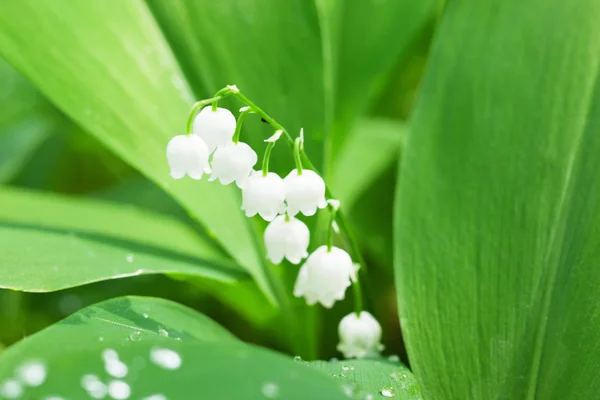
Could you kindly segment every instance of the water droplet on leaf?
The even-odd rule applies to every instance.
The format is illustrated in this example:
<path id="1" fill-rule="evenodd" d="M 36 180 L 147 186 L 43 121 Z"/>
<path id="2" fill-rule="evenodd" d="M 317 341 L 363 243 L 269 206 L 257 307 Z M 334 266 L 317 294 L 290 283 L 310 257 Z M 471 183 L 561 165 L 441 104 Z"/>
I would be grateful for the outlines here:
<path id="1" fill-rule="evenodd" d="M 279 392 L 279 388 L 277 384 L 269 382 L 265 382 L 262 387 L 262 391 L 263 395 L 267 398 L 276 398 Z"/>

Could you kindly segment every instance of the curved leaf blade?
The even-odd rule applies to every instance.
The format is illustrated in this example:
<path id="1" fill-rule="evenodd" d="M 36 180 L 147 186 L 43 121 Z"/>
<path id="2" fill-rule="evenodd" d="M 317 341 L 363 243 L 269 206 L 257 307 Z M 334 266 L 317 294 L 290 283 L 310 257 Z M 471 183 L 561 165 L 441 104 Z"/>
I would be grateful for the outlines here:
<path id="1" fill-rule="evenodd" d="M 96 200 L 74 199 L 60 196 L 4 187 L 0 191 L 0 287 L 33 292 L 58 290 L 104 280 L 144 274 L 167 273 L 190 275 L 230 283 L 249 278 L 244 270 L 221 255 L 187 226 L 176 219 L 144 211 L 132 206 L 118 205 Z"/>
<path id="2" fill-rule="evenodd" d="M 600 146 L 596 132 L 600 110 L 600 88 L 598 84 L 600 57 L 599 6 L 592 1 L 582 0 L 569 3 L 536 0 L 531 2 L 505 1 L 492 7 L 485 3 L 449 2 L 440 26 L 401 165 L 395 217 L 396 251 L 396 282 L 401 320 L 411 361 L 425 396 L 440 399 L 521 398 L 525 399 L 544 398 L 592 399 L 599 393 L 595 371 L 600 367 L 600 355 L 595 349 L 600 337 L 597 321 L 599 288 L 589 283 L 600 281 L 597 249 L 599 241 L 600 189 L 596 183 Z M 440 374 L 439 365 L 460 366 L 453 374 Z"/>
<path id="3" fill-rule="evenodd" d="M 17 368 L 28 360 L 39 360 L 46 365 L 47 378 L 41 386 L 26 389 L 25 394 L 33 398 L 43 398 L 50 395 L 72 398 L 83 398 L 88 396 L 81 385 L 82 375 L 93 374 L 106 383 L 115 379 L 106 372 L 102 357 L 103 351 L 109 348 L 116 350 L 120 360 L 128 366 L 127 375 L 122 379 L 130 388 L 132 398 L 140 398 L 160 393 L 170 399 L 186 399 L 192 397 L 247 399 L 266 397 L 265 393 L 277 398 L 296 399 L 318 398 L 347 399 L 340 385 L 332 378 L 297 363 L 288 357 L 242 343 L 210 319 L 190 309 L 168 301 L 149 298 L 126 297 L 112 300 L 89 307 L 7 349 L 0 357 L 0 382 L 13 377 Z M 176 352 L 181 358 L 181 366 L 173 370 L 166 370 L 153 363 L 149 354 L 156 348 L 165 348 Z"/>

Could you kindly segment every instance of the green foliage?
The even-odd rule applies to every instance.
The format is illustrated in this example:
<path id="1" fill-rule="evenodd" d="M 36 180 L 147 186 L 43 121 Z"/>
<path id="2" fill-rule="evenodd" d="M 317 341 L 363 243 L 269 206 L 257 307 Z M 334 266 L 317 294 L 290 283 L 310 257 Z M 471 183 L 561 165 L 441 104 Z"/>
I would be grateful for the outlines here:
<path id="1" fill-rule="evenodd" d="M 208 398 L 359 399 L 390 397 L 401 399 L 596 399 L 600 392 L 598 343 L 598 255 L 600 140 L 599 28 L 600 6 L 591 0 L 517 2 L 351 0 L 141 0 L 119 1 L 19 0 L 1 5 L 0 19 L 0 159 L 0 387 L 25 360 L 42 360 L 49 369 L 45 384 L 27 390 L 25 398 L 42 399 L 50 395 L 84 399 L 81 376 L 92 372 L 108 383 L 101 352 L 112 347 L 126 364 L 133 399 L 161 393 L 172 399 Z M 368 264 L 360 273 L 365 305 L 383 325 L 383 339 L 390 352 L 401 354 L 406 343 L 411 369 L 387 358 L 352 361 L 293 361 L 293 354 L 309 359 L 334 357 L 336 324 L 351 310 L 352 295 L 333 310 L 310 308 L 291 294 L 299 268 L 288 264 L 273 266 L 264 258 L 264 220 L 249 220 L 241 213 L 239 190 L 212 182 L 170 179 L 164 151 L 169 138 L 184 132 L 191 104 L 233 83 L 294 136 L 304 127 L 306 154 L 322 173 L 349 220 L 335 244 L 350 249 L 349 237 L 356 237 Z M 273 127 L 250 114 L 240 137 L 262 154 Z M 183 358 L 181 369 L 163 370 L 148 360 L 153 347 L 171 348 Z M 280 144 L 274 150 L 270 169 L 284 175 L 294 166 L 291 150 Z M 322 212 L 311 226 L 311 250 L 323 243 L 327 216 Z M 125 292 L 175 298 L 203 313 L 157 297 L 119 297 Z M 219 103 L 236 113 L 243 103 L 229 97 Z M 282 355 L 243 342 L 239 338 L 289 353 Z"/>
<path id="2" fill-rule="evenodd" d="M 596 2 L 583 0 L 567 3 L 555 1 L 503 1 L 492 8 L 487 2 L 449 2 L 440 24 L 401 163 L 395 221 L 396 281 L 401 319 L 410 358 L 426 399 L 585 399 L 598 398 L 599 382 L 594 371 L 600 366 L 600 357 L 595 348 L 600 336 L 597 320 L 599 313 L 598 225 L 600 191 L 598 185 L 600 92 L 597 80 L 600 51 L 598 24 L 600 9 Z"/>
<path id="3" fill-rule="evenodd" d="M 329 362 L 321 361 L 310 362 L 311 367 L 321 370 L 344 382 L 344 386 L 349 395 L 360 398 L 377 397 L 381 396 L 404 400 L 422 400 L 416 380 L 409 369 L 395 361 L 365 359 L 361 360 L 331 361 Z"/>

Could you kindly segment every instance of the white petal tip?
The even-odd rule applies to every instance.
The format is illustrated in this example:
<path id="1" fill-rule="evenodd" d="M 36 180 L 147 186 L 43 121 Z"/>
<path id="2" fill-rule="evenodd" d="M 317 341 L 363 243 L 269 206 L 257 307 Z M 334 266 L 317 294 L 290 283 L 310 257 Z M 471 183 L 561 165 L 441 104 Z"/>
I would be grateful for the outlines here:
<path id="1" fill-rule="evenodd" d="M 277 130 L 271 137 L 263 141 L 266 142 L 276 142 L 281 136 L 283 132 L 282 130 Z"/>
<path id="2" fill-rule="evenodd" d="M 335 211 L 339 210 L 340 205 L 340 201 L 335 199 L 328 199 L 327 202 Z"/>

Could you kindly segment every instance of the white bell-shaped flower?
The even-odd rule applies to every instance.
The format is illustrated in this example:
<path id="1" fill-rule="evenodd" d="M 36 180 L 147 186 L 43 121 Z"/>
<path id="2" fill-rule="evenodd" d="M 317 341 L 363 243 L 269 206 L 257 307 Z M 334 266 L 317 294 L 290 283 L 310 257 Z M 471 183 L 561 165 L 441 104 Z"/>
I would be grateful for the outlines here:
<path id="1" fill-rule="evenodd" d="M 242 208 L 248 217 L 252 217 L 258 213 L 261 217 L 267 221 L 271 221 L 279 214 L 285 212 L 285 190 L 282 178 L 277 173 L 269 172 L 266 177 L 262 175 L 262 171 L 252 171 L 251 175 L 243 182 L 242 189 Z"/>
<path id="2" fill-rule="evenodd" d="M 236 120 L 234 116 L 228 109 L 218 108 L 213 112 L 212 106 L 205 106 L 195 118 L 193 124 L 193 132 L 205 141 L 211 153 L 218 147 L 231 143 L 236 127 Z"/>
<path id="3" fill-rule="evenodd" d="M 310 233 L 308 227 L 301 221 L 293 217 L 287 217 L 283 214 L 275 218 L 267 227 L 264 233 L 264 238 L 267 254 L 267 258 L 275 264 L 280 264 L 284 257 L 293 264 L 297 264 L 304 258 L 308 256 L 307 250 L 310 239 Z"/>
<path id="4" fill-rule="evenodd" d="M 368 311 L 361 311 L 359 317 L 354 312 L 344 317 L 340 322 L 338 327 L 338 331 L 340 342 L 337 347 L 340 352 L 344 354 L 345 358 L 356 358 L 373 357 L 378 355 L 382 351 L 384 347 L 381 343 L 382 329 L 377 320 Z"/>
<path id="5" fill-rule="evenodd" d="M 288 174 L 284 180 L 286 193 L 287 211 L 290 216 L 295 216 L 298 212 L 302 212 L 305 216 L 313 216 L 316 212 L 317 208 L 325 208 L 327 204 L 325 196 L 325 182 L 318 174 L 311 170 L 303 169 L 302 173 L 298 175 L 298 170 L 294 169 Z"/>
<path id="6" fill-rule="evenodd" d="M 294 296 L 299 297 L 304 296 L 308 305 L 312 305 L 319 301 L 325 308 L 331 308 L 336 300 L 340 300 L 344 299 L 346 289 L 349 287 L 354 276 L 354 267 L 351 258 L 347 252 L 334 246 L 328 251 L 327 246 L 321 246 L 311 254 L 301 268 L 294 287 Z"/>
<path id="7" fill-rule="evenodd" d="M 167 156 L 167 160 L 170 168 L 170 175 L 175 179 L 182 179 L 186 174 L 193 179 L 200 180 L 204 172 L 210 171 L 209 158 L 209 151 L 206 145 L 202 139 L 195 135 L 179 135 L 172 138 L 168 143 L 166 152 Z"/>
<path id="8" fill-rule="evenodd" d="M 218 147 L 214 153 L 212 159 L 212 174 L 208 181 L 213 181 L 218 178 L 222 184 L 227 185 L 234 181 L 241 187 L 242 182 L 248 178 L 252 171 L 253 166 L 257 163 L 257 154 L 250 146 L 245 143 L 241 142 L 236 143 L 230 142 L 230 144 Z"/>

